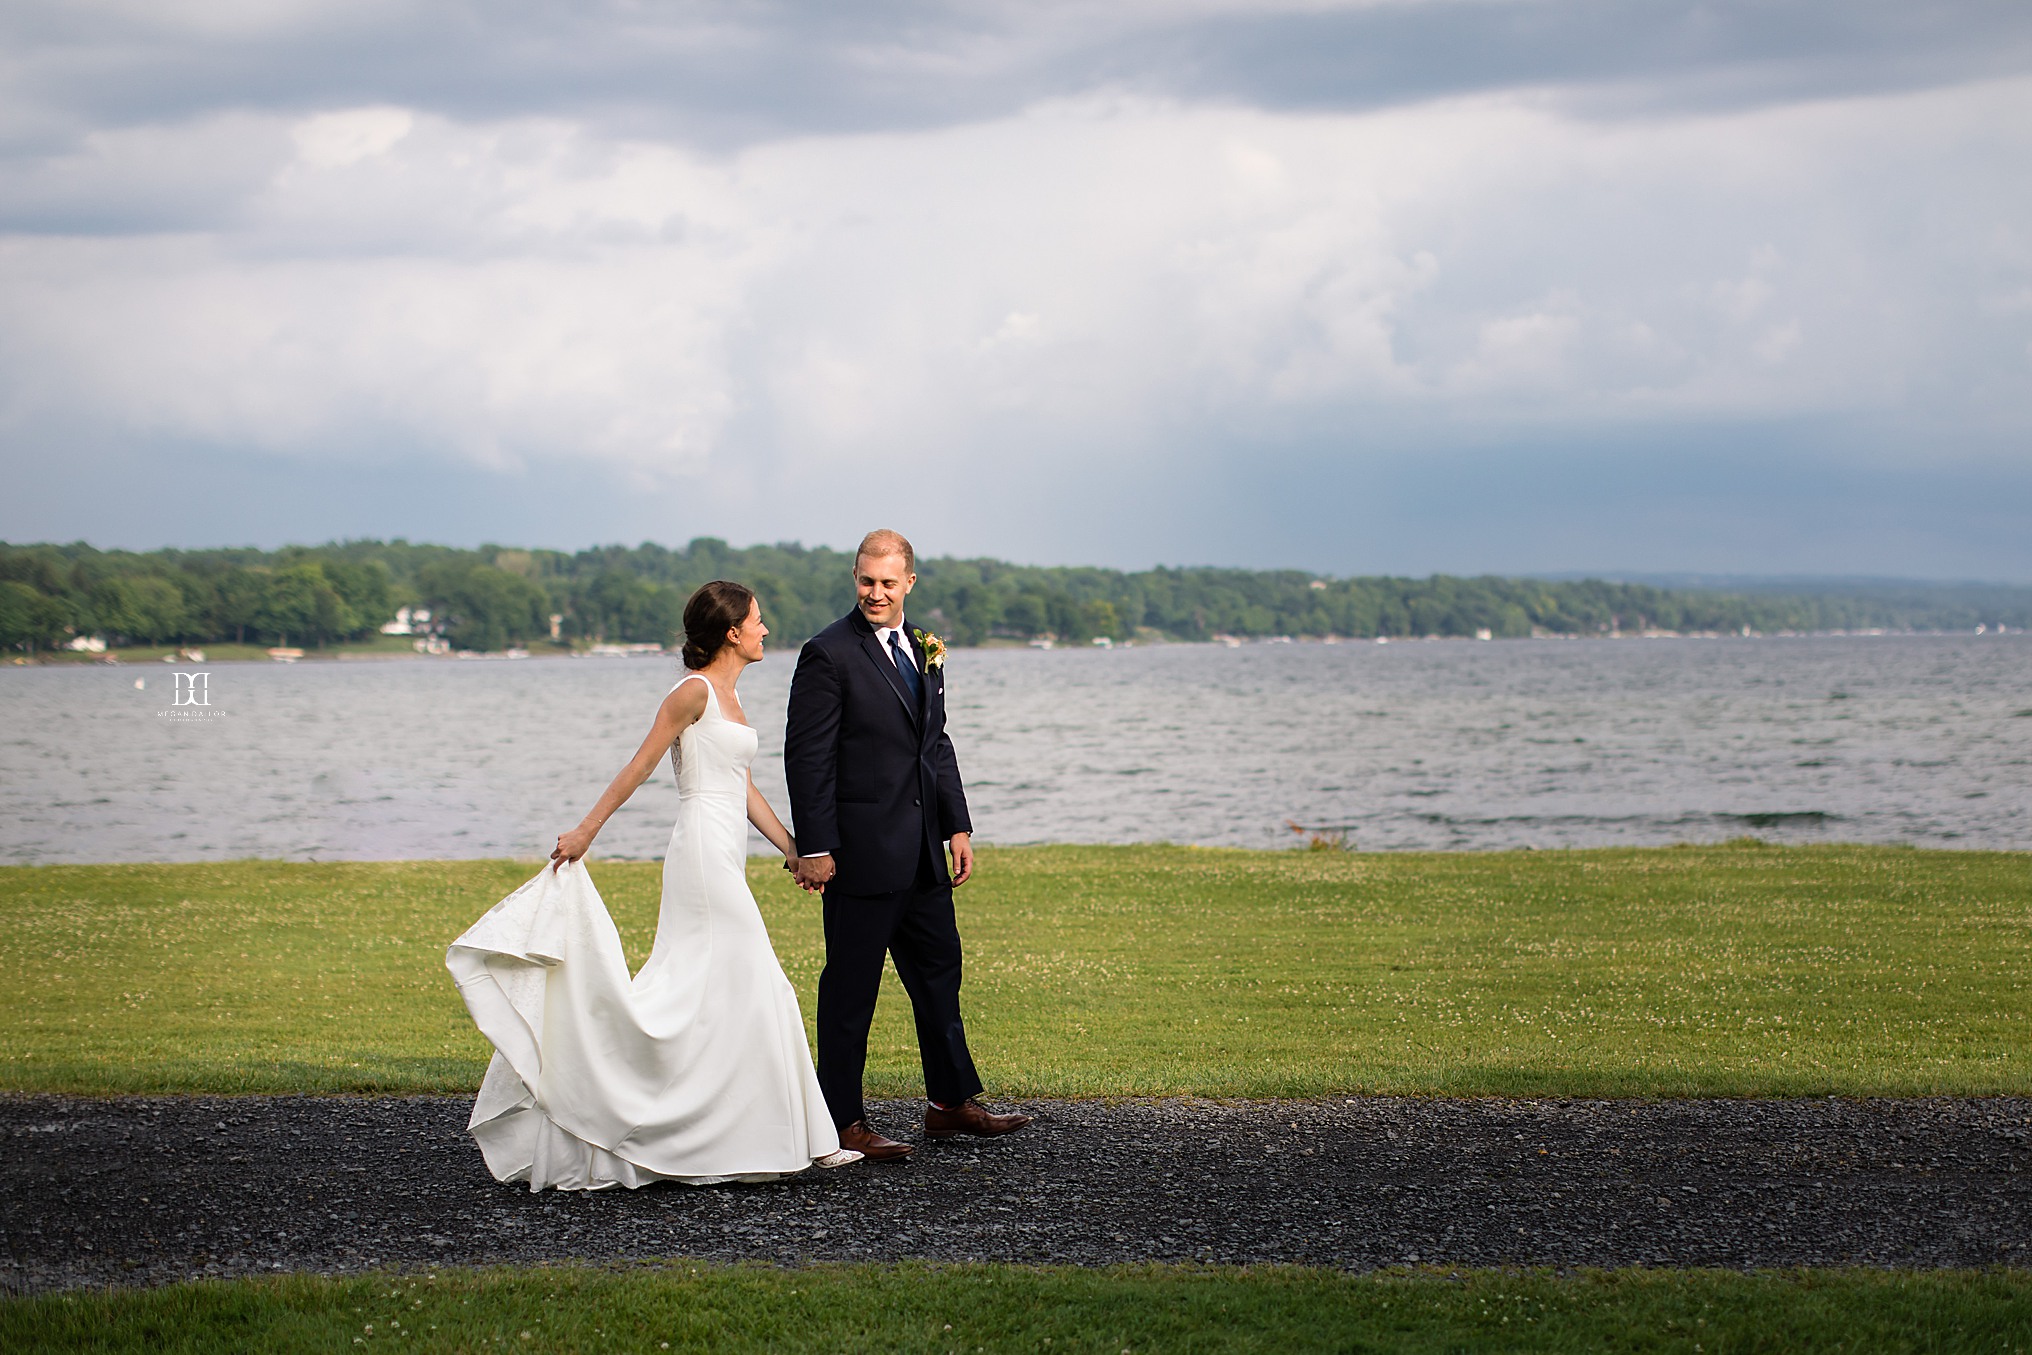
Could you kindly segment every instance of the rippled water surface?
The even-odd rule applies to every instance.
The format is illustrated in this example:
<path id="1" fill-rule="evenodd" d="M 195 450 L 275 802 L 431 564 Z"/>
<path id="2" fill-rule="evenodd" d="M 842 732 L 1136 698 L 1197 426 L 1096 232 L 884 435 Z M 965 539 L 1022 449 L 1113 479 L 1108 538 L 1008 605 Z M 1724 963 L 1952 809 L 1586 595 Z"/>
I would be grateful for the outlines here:
<path id="1" fill-rule="evenodd" d="M 1358 848 L 1476 848 L 1661 843 L 1738 836 L 2032 849 L 2032 643 L 2018 636 L 1150 647 L 1106 651 L 954 650 L 950 662 L 951 723 L 981 839 L 994 842 L 1154 841 L 1270 847 L 1298 842 L 1285 823 L 1344 829 Z M 536 855 L 582 814 L 634 748 L 677 670 L 671 659 L 424 661 L 212 665 L 207 719 L 173 719 L 171 666 L 0 669 L 0 858 L 17 862 Z M 743 700 L 763 739 L 757 779 L 780 807 L 783 707 L 793 656 L 778 653 L 743 679 Z M 667 765 L 604 830 L 597 854 L 657 857 L 666 844 L 676 793 Z"/>

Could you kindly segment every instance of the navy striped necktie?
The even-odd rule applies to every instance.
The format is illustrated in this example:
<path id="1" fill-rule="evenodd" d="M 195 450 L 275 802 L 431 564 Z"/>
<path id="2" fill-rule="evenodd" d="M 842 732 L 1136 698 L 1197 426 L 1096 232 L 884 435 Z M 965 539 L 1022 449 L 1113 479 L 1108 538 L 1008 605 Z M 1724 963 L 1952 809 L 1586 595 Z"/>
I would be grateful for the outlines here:
<path id="1" fill-rule="evenodd" d="M 909 652 L 901 644 L 900 629 L 890 631 L 889 640 L 898 670 L 910 692 L 913 702 L 922 703 L 922 679 Z"/>

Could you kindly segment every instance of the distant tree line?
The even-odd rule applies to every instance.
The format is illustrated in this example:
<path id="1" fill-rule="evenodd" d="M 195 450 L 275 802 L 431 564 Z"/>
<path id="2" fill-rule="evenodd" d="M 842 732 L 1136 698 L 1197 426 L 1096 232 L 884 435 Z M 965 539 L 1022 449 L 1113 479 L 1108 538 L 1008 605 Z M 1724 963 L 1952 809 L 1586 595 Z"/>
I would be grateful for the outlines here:
<path id="1" fill-rule="evenodd" d="M 31 652 L 59 647 L 77 635 L 100 635 L 113 644 L 284 643 L 315 647 L 368 638 L 401 607 L 429 609 L 433 626 L 455 647 L 485 651 L 550 639 L 554 616 L 561 641 L 668 643 L 678 633 L 684 601 L 698 585 L 716 577 L 738 579 L 757 591 L 778 644 L 798 643 L 852 606 L 849 554 L 791 544 L 740 548 L 702 537 L 677 550 L 654 544 L 563 552 L 484 546 L 474 550 L 371 539 L 280 549 L 102 551 L 85 544 L 0 545 L 0 649 Z M 1013 565 L 992 559 L 923 560 L 910 614 L 959 645 L 1050 635 L 1070 642 L 1152 633 L 1179 640 L 1280 635 L 1367 637 L 1586 635 L 1655 629 L 1690 632 L 1971 629 L 1978 624 L 2032 627 L 2032 588 L 1927 586 L 1785 594 L 1661 588 L 1596 580 L 1558 581 L 1494 577 L 1324 578 L 1302 572 L 1170 567 L 1139 571 Z"/>

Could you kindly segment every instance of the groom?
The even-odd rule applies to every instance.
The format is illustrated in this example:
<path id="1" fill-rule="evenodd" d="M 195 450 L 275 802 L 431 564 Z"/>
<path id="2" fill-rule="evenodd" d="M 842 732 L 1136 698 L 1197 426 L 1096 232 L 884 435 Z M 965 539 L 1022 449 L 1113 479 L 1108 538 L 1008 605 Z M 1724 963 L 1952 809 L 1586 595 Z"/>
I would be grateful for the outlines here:
<path id="1" fill-rule="evenodd" d="M 879 529 L 863 539 L 854 562 L 857 608 L 807 642 L 798 659 L 789 697 L 784 759 L 798 851 L 797 879 L 807 890 L 822 891 L 827 960 L 820 979 L 817 1010 L 817 1076 L 844 1147 L 881 1161 L 907 1157 L 912 1145 L 885 1138 L 867 1124 L 861 1081 L 885 954 L 891 955 L 912 1004 L 929 1103 L 923 1128 L 929 1138 L 1008 1133 L 1030 1123 L 1030 1116 L 992 1114 L 973 1098 L 983 1089 L 968 1050 L 959 1005 L 962 959 L 952 891 L 972 874 L 971 825 L 955 756 L 945 729 L 943 645 L 905 622 L 904 600 L 916 583 L 913 547 L 897 532 Z M 949 872 L 943 847 L 950 842 L 953 869 Z"/>

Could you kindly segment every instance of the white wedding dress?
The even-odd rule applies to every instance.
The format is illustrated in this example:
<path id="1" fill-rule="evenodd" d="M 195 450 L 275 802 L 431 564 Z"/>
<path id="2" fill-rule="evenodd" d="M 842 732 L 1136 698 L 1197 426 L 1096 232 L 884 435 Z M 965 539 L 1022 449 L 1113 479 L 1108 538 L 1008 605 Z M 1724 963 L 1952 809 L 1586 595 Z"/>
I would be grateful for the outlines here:
<path id="1" fill-rule="evenodd" d="M 748 769 L 758 747 L 754 729 L 723 716 L 709 680 L 705 708 L 672 748 L 681 799 L 664 866 L 660 919 L 651 955 L 631 981 L 616 928 L 581 862 L 544 870 L 490 910 L 449 948 L 446 961 L 474 1020 L 496 1048 L 468 1124 L 494 1177 L 528 1182 L 532 1190 L 637 1187 L 663 1180 L 695 1184 L 766 1180 L 860 1157 L 843 1153 L 814 1073 L 796 995 L 781 969 L 746 879 Z"/>

